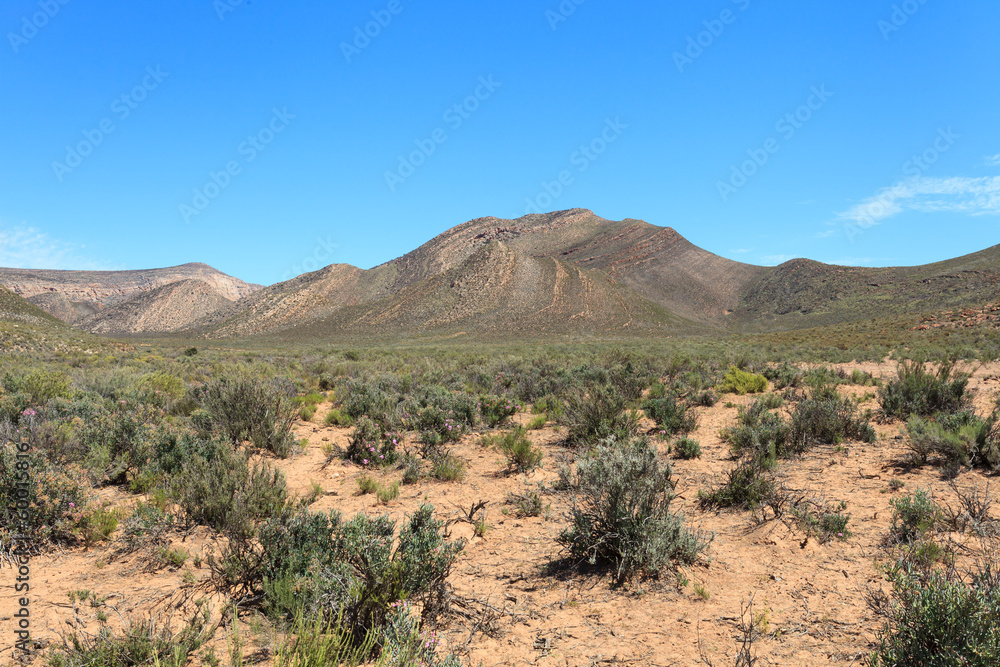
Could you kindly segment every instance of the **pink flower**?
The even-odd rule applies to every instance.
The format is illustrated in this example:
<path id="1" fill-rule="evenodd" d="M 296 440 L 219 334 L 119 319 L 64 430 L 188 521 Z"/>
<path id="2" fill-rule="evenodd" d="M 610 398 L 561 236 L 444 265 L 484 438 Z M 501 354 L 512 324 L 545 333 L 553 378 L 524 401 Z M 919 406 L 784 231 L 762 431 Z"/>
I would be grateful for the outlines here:
<path id="1" fill-rule="evenodd" d="M 368 459 L 363 459 L 363 464 L 366 465 L 370 462 L 369 461 Z"/>
<path id="2" fill-rule="evenodd" d="M 28 417 L 32 417 L 36 415 L 36 411 L 30 408 L 26 408 L 22 413 L 22 416 Z"/>

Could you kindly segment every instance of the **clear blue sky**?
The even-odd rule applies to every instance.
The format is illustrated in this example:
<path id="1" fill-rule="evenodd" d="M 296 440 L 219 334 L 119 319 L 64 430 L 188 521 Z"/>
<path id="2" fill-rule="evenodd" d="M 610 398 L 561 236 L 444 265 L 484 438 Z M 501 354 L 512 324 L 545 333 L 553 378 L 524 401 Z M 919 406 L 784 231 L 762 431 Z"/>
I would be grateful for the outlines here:
<path id="1" fill-rule="evenodd" d="M 479 216 L 517 217 L 533 203 L 542 211 L 583 207 L 609 219 L 636 218 L 674 228 L 701 247 L 741 261 L 771 265 L 799 255 L 827 262 L 878 265 L 916 264 L 968 253 L 1000 242 L 1000 39 L 1000 8 L 994 0 L 843 0 L 836 2 L 717 0 L 698 2 L 367 0 L 360 2 L 197 0 L 148 1 L 5 0 L 0 15 L 0 265 L 45 268 L 149 268 L 200 260 L 249 281 L 269 284 L 327 263 L 344 262 L 366 268 L 397 257 L 456 224 Z"/>

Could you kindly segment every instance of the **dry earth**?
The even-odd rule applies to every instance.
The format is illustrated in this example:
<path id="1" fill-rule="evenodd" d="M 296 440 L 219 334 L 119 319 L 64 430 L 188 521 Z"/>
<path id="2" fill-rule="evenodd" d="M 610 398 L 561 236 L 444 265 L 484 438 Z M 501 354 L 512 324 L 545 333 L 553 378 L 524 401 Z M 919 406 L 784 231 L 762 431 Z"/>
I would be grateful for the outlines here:
<path id="1" fill-rule="evenodd" d="M 732 665 L 738 647 L 740 611 L 749 600 L 767 634 L 755 643 L 760 656 L 775 665 L 861 665 L 875 638 L 877 623 L 863 601 L 866 587 L 883 585 L 876 564 L 891 518 L 891 498 L 924 487 L 943 503 L 955 503 L 955 493 L 934 467 L 909 468 L 899 423 L 877 425 L 878 443 L 818 447 L 804 457 L 781 463 L 780 474 L 787 487 L 798 495 L 848 505 L 850 538 L 820 544 L 792 525 L 774 521 L 754 526 L 746 513 L 699 510 L 696 491 L 715 485 L 733 464 L 717 433 L 734 422 L 738 410 L 723 403 L 749 404 L 753 397 L 726 397 L 714 408 L 699 408 L 699 426 L 693 437 L 701 442 L 703 457 L 690 461 L 673 460 L 679 505 L 689 522 L 716 535 L 703 561 L 682 571 L 688 585 L 681 586 L 673 575 L 616 589 L 606 575 L 549 573 L 546 566 L 561 555 L 555 538 L 566 525 L 567 500 L 561 493 L 544 496 L 551 505 L 545 517 L 519 518 L 503 513 L 505 496 L 555 479 L 560 464 L 571 457 L 560 444 L 562 434 L 550 426 L 529 435 L 545 452 L 542 469 L 528 475 L 506 475 L 498 452 L 479 447 L 480 434 L 468 435 L 454 451 L 470 463 L 465 481 L 456 484 L 426 480 L 403 488 L 399 499 L 380 507 L 374 497 L 357 495 L 359 468 L 336 461 L 325 467 L 324 444 L 346 445 L 350 430 L 320 426 L 328 405 L 323 405 L 312 423 L 298 423 L 296 430 L 310 444 L 299 456 L 276 464 L 286 472 L 291 491 L 305 495 L 314 481 L 326 491 L 312 509 L 387 514 L 401 520 L 424 502 L 432 503 L 441 517 L 454 521 L 452 535 L 469 541 L 450 579 L 457 595 L 483 603 L 500 612 L 492 621 L 481 614 L 484 604 L 472 604 L 470 618 L 456 616 L 442 628 L 446 646 L 466 651 L 465 664 L 573 666 L 622 665 L 696 665 L 704 655 L 715 665 Z M 32 630 L 35 637 L 53 643 L 73 628 L 93 632 L 98 626 L 95 608 L 70 601 L 69 592 L 84 589 L 105 598 L 109 618 L 182 617 L 195 598 L 206 597 L 218 616 L 225 601 L 208 586 L 209 568 L 193 566 L 193 556 L 205 556 L 216 547 L 208 530 L 200 528 L 171 540 L 193 555 L 183 568 L 147 569 L 151 560 L 140 555 L 117 557 L 109 546 L 47 554 L 32 560 Z M 4 565 L 0 598 L 1 664 L 11 659 L 13 575 Z M 996 396 L 1000 364 L 977 366 L 972 383 L 979 412 L 988 412 Z M 488 532 L 480 538 L 462 517 L 479 501 L 486 501 Z M 244 619 L 243 630 L 257 633 L 248 650 L 266 648 L 275 640 L 264 622 Z M 956 480 L 959 488 L 985 487 L 990 477 L 979 471 L 963 471 Z M 891 364 L 845 364 L 887 379 L 896 373 Z M 102 490 L 101 496 L 119 504 L 133 502 L 117 490 Z M 215 644 L 218 654 L 226 655 L 228 626 L 217 633 Z M 846 386 L 841 391 L 862 396 L 874 388 Z M 906 483 L 901 492 L 888 490 L 893 477 Z M 385 480 L 400 479 L 400 471 L 386 471 Z M 876 407 L 872 399 L 861 407 Z"/>

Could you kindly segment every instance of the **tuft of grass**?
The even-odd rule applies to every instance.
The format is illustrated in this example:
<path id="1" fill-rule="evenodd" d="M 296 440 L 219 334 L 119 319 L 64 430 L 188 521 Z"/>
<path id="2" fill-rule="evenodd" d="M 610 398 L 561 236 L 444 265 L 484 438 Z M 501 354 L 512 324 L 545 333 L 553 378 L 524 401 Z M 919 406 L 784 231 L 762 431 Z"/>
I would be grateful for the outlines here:
<path id="1" fill-rule="evenodd" d="M 543 454 L 540 449 L 532 445 L 523 428 L 517 427 L 499 437 L 496 444 L 507 460 L 509 470 L 522 473 L 531 471 L 540 466 Z"/>
<path id="2" fill-rule="evenodd" d="M 526 428 L 529 430 L 538 430 L 544 428 L 547 422 L 547 415 L 543 414 L 532 418 L 528 423 Z"/>
<path id="3" fill-rule="evenodd" d="M 379 484 L 377 480 L 367 475 L 362 475 L 357 481 L 361 495 L 366 495 L 378 493 L 379 488 Z"/>
<path id="4" fill-rule="evenodd" d="M 684 437 L 675 442 L 673 448 L 676 456 L 681 459 L 688 460 L 701 457 L 702 452 L 699 442 L 690 438 Z"/>
<path id="5" fill-rule="evenodd" d="M 434 458 L 432 462 L 431 476 L 441 481 L 452 482 L 459 482 L 464 480 L 467 465 L 465 461 L 453 454 L 449 453 L 445 453 Z"/>

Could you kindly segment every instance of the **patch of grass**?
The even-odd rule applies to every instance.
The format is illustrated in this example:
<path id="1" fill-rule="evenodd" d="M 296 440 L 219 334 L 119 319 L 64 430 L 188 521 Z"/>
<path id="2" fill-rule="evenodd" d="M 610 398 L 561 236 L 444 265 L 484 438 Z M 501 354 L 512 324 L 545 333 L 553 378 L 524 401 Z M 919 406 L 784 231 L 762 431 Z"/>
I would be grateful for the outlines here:
<path id="1" fill-rule="evenodd" d="M 400 481 L 395 481 L 387 486 L 382 486 L 380 485 L 376 493 L 379 503 L 386 504 L 398 498 L 400 494 Z"/>
<path id="2" fill-rule="evenodd" d="M 465 477 L 467 464 L 462 458 L 450 453 L 444 453 L 432 459 L 431 476 L 441 481 L 452 482 L 461 482 Z"/>
<path id="3" fill-rule="evenodd" d="M 367 475 L 363 475 L 357 479 L 357 481 L 361 495 L 368 495 L 377 493 L 379 489 L 379 484 L 377 480 Z"/>
<path id="4" fill-rule="evenodd" d="M 544 428 L 548 420 L 547 415 L 543 414 L 534 417 L 529 421 L 526 427 L 529 430 L 538 430 Z"/>
<path id="5" fill-rule="evenodd" d="M 324 416 L 324 425 L 331 427 L 347 427 L 353 424 L 351 417 L 341 412 L 340 408 L 333 408 Z"/>

